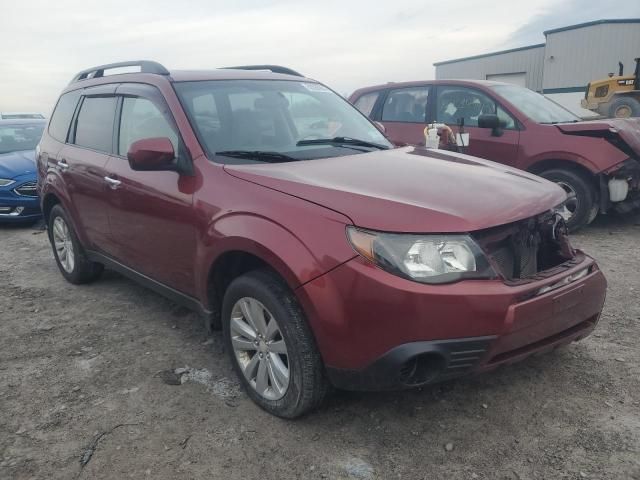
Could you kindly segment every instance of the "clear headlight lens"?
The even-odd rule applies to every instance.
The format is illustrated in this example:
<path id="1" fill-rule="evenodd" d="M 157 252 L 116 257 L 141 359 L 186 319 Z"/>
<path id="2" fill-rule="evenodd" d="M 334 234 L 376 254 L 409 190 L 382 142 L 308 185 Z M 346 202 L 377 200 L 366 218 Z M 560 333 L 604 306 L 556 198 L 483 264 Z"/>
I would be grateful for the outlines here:
<path id="1" fill-rule="evenodd" d="M 12 184 L 16 182 L 15 181 L 11 179 L 4 179 L 0 178 L 0 187 L 4 187 Z"/>
<path id="2" fill-rule="evenodd" d="M 489 264 L 484 254 L 469 235 L 422 235 L 382 233 L 359 229 L 350 226 L 346 229 L 349 240 L 357 252 L 383 269 L 400 276 L 424 283 L 445 283 L 467 278 L 496 278 L 495 273 Z"/>

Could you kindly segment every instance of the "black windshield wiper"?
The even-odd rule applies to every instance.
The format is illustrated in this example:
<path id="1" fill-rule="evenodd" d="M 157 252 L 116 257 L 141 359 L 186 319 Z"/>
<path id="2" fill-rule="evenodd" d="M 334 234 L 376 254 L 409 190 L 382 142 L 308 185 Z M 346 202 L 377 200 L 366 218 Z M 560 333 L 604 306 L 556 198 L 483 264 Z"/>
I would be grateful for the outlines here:
<path id="1" fill-rule="evenodd" d="M 301 140 L 296 143 L 296 146 L 319 145 L 335 145 L 339 146 L 341 145 L 358 146 L 375 148 L 381 150 L 385 150 L 390 147 L 383 145 L 363 140 L 346 137 L 332 137 L 334 138 Z"/>
<path id="2" fill-rule="evenodd" d="M 298 159 L 288 155 L 279 152 L 271 151 L 229 150 L 227 151 L 222 151 L 216 152 L 216 155 L 221 155 L 236 158 L 256 160 L 272 163 L 287 162 L 297 161 Z"/>

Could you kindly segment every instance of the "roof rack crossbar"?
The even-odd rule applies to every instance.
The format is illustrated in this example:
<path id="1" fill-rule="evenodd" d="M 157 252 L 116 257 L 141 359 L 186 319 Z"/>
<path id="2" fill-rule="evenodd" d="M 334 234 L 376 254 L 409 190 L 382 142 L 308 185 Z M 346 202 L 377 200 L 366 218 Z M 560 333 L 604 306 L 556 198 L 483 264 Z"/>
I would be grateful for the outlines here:
<path id="1" fill-rule="evenodd" d="M 106 70 L 124 67 L 136 66 L 140 67 L 140 73 L 149 73 L 163 75 L 169 75 L 169 71 L 161 64 L 153 61 L 143 60 L 139 60 L 137 61 L 132 61 L 120 62 L 93 67 L 80 72 L 74 76 L 71 82 L 72 83 L 90 78 L 98 78 L 103 77 Z"/>
<path id="2" fill-rule="evenodd" d="M 290 68 L 276 65 L 246 65 L 242 66 L 222 67 L 224 69 L 252 70 L 258 71 L 261 70 L 267 70 L 275 73 L 291 75 L 301 77 L 305 77 L 302 74 Z"/>

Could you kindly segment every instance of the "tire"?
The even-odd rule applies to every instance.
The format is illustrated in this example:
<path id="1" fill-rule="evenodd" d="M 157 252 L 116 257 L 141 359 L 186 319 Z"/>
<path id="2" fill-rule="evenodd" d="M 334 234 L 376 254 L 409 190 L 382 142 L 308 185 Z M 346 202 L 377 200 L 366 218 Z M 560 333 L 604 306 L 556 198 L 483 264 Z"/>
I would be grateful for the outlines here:
<path id="1" fill-rule="evenodd" d="M 82 284 L 91 282 L 97 279 L 101 274 L 104 268 L 102 264 L 96 263 L 89 260 L 78 238 L 68 215 L 62 206 L 58 204 L 53 207 L 49 215 L 48 228 L 48 234 L 56 262 L 60 271 L 66 280 L 73 284 Z M 55 247 L 58 242 L 58 248 Z"/>
<path id="2" fill-rule="evenodd" d="M 237 278 L 229 286 L 224 297 L 222 313 L 223 338 L 234 369 L 249 397 L 264 410 L 279 417 L 288 418 L 298 417 L 320 406 L 329 392 L 329 384 L 325 376 L 322 360 L 303 312 L 295 296 L 277 275 L 267 269 L 252 271 Z M 259 338 L 252 343 L 253 336 L 247 333 L 246 326 L 254 333 L 266 330 L 263 340 Z M 252 328 L 256 318 L 264 320 L 263 328 Z M 288 382 L 285 386 L 282 365 L 288 370 Z M 268 334 L 277 328 L 279 332 L 274 337 Z M 258 376 L 269 379 L 258 383 Z M 285 355 L 281 354 L 284 346 Z"/>
<path id="3" fill-rule="evenodd" d="M 559 185 L 568 193 L 569 197 L 564 213 L 562 215 L 565 219 L 568 229 L 572 232 L 577 230 L 588 224 L 595 216 L 592 218 L 594 210 L 596 195 L 594 190 L 588 177 L 580 172 L 573 170 L 559 168 L 557 169 L 551 169 L 543 172 L 539 175 Z"/>
<path id="4" fill-rule="evenodd" d="M 640 101 L 630 96 L 622 96 L 612 101 L 608 109 L 608 116 L 612 118 L 621 118 L 640 117 Z"/>

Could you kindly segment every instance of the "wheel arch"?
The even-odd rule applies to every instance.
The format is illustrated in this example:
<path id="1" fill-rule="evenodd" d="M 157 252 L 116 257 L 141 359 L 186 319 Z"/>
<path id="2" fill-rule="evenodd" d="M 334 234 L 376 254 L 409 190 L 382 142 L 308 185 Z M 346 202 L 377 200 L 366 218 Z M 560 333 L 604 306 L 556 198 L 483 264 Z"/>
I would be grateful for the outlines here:
<path id="1" fill-rule="evenodd" d="M 598 191 L 598 175 L 580 163 L 571 160 L 561 159 L 545 159 L 537 162 L 527 168 L 527 171 L 534 174 L 539 175 L 548 170 L 557 169 L 564 169 L 579 173 L 588 179 L 595 190 L 596 194 Z"/>
<path id="2" fill-rule="evenodd" d="M 41 206 L 43 216 L 46 223 L 48 224 L 50 212 L 56 204 L 62 204 L 61 199 L 54 193 L 48 192 L 44 197 L 41 203 L 42 207 Z"/>

